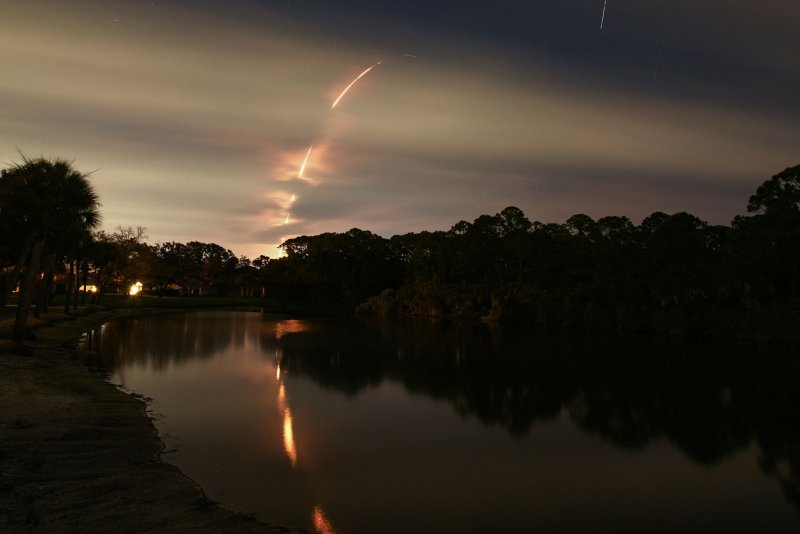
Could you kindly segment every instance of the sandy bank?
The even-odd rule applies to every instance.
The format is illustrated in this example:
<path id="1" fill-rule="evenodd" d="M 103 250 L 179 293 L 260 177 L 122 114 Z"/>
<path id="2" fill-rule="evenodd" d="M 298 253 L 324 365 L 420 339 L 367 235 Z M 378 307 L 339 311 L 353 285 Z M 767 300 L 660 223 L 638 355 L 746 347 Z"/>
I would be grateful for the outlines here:
<path id="1" fill-rule="evenodd" d="M 97 312 L 89 315 L 38 328 L 36 341 L 25 344 L 27 349 L 0 354 L 0 532 L 143 532 L 164 531 L 285 533 L 302 531 L 265 524 L 245 515 L 230 511 L 208 500 L 198 486 L 176 468 L 159 460 L 163 446 L 145 410 L 145 401 L 120 391 L 86 368 L 77 345 L 80 334 L 111 318 L 112 312 Z M 144 312 L 123 310 L 116 315 Z"/>

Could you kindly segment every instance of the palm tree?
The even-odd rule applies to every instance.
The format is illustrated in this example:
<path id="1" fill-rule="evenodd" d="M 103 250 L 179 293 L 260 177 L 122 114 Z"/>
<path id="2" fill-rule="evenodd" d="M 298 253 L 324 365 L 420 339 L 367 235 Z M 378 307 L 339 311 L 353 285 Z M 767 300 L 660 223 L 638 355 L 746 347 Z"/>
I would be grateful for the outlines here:
<path id="1" fill-rule="evenodd" d="M 19 294 L 19 300 L 13 334 L 18 339 L 25 336 L 29 310 L 40 273 L 42 254 L 46 244 L 53 243 L 53 249 L 77 248 L 80 240 L 74 238 L 96 227 L 100 223 L 99 204 L 97 196 L 85 175 L 74 169 L 69 162 L 59 159 L 51 161 L 44 158 L 32 159 L 22 156 L 22 162 L 14 165 L 2 174 L 0 181 L 0 215 L 25 233 L 25 238 L 15 272 L 24 274 Z"/>
<path id="2" fill-rule="evenodd" d="M 13 289 L 17 287 L 22 268 L 30 254 L 34 238 L 34 233 L 27 230 L 26 211 L 22 206 L 22 198 L 18 198 L 18 192 L 21 188 L 21 176 L 9 169 L 0 171 L 0 230 L 2 230 L 3 258 L 3 273 L 4 283 L 0 289 L 0 308 L 4 308 Z M 9 272 L 5 272 L 9 266 L 13 269 Z"/>

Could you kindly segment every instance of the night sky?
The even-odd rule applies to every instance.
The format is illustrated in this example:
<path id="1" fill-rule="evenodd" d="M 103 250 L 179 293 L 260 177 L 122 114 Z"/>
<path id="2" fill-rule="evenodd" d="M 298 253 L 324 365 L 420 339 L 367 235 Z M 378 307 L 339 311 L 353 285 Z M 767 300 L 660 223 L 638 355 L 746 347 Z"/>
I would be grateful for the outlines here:
<path id="1" fill-rule="evenodd" d="M 0 163 L 19 162 L 19 154 L 67 158 L 90 177 L 103 203 L 104 228 L 145 225 L 150 241 L 212 241 L 247 256 L 278 255 L 275 246 L 288 237 L 360 227 L 386 236 L 413 231 L 447 229 L 454 223 L 517 205 L 532 220 L 561 223 L 573 214 L 627 215 L 637 223 L 654 211 L 687 211 L 713 223 L 728 224 L 763 180 L 800 161 L 800 4 L 797 0 L 608 0 L 603 20 L 603 0 L 456 1 L 322 0 L 238 1 L 4 0 L 0 18 Z M 331 111 L 332 101 L 357 75 L 377 64 Z M 297 172 L 313 143 L 302 180 Z"/>

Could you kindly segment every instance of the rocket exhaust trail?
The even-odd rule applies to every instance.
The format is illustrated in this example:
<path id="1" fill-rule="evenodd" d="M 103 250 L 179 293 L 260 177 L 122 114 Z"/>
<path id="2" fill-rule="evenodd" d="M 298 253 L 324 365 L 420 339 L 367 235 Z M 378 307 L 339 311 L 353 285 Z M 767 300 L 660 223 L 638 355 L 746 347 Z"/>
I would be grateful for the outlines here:
<path id="1" fill-rule="evenodd" d="M 340 101 L 347 93 L 358 81 L 375 67 L 381 64 L 383 61 L 379 61 L 367 68 L 351 81 L 338 96 L 330 108 L 332 111 Z M 303 180 L 305 169 L 314 146 L 313 142 L 309 147 L 302 163 L 298 171 L 297 178 Z M 283 221 L 283 225 L 288 225 L 290 221 L 291 212 L 287 211 L 285 219 Z M 291 208 L 297 198 L 293 193 L 289 204 Z"/>
<path id="2" fill-rule="evenodd" d="M 298 178 L 303 178 L 304 171 L 310 155 L 314 145 L 312 144 L 309 148 L 301 166 L 298 173 Z"/>
<path id="3" fill-rule="evenodd" d="M 340 94 L 333 103 L 330 109 L 334 109 L 339 102 L 354 84 L 376 66 L 380 65 L 383 61 L 378 61 L 377 63 L 371 66 L 366 69 L 353 80 Z"/>

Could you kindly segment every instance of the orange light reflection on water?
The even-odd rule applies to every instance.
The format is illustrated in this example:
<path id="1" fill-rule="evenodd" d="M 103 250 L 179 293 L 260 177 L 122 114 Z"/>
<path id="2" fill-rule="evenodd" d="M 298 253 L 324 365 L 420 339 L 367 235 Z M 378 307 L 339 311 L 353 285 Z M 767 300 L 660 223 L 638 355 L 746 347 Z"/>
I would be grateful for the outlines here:
<path id="1" fill-rule="evenodd" d="M 294 320 L 285 320 L 277 322 L 274 329 L 275 333 L 275 338 L 279 340 L 285 335 L 291 333 L 299 333 L 309 331 L 309 326 L 305 321 L 292 319 Z"/>
<path id="2" fill-rule="evenodd" d="M 284 448 L 291 462 L 293 468 L 297 466 L 297 452 L 294 439 L 292 415 L 290 410 L 287 406 L 283 413 L 284 420 L 283 421 L 283 432 Z"/>
<path id="3" fill-rule="evenodd" d="M 279 387 L 278 396 L 278 401 L 279 409 L 283 412 L 287 410 L 288 408 L 286 404 L 285 386 L 281 383 Z"/>
<path id="4" fill-rule="evenodd" d="M 285 388 L 284 384 L 280 382 L 278 392 L 278 407 L 282 414 L 283 418 L 283 441 L 284 449 L 290 461 L 293 468 L 297 466 L 298 459 L 298 455 L 294 437 L 293 421 L 291 411 L 287 402 Z"/>
<path id="5" fill-rule="evenodd" d="M 313 510 L 312 516 L 312 520 L 314 525 L 315 530 L 320 534 L 335 534 L 336 532 L 332 524 L 325 515 L 323 511 L 320 506 L 315 506 Z"/>

